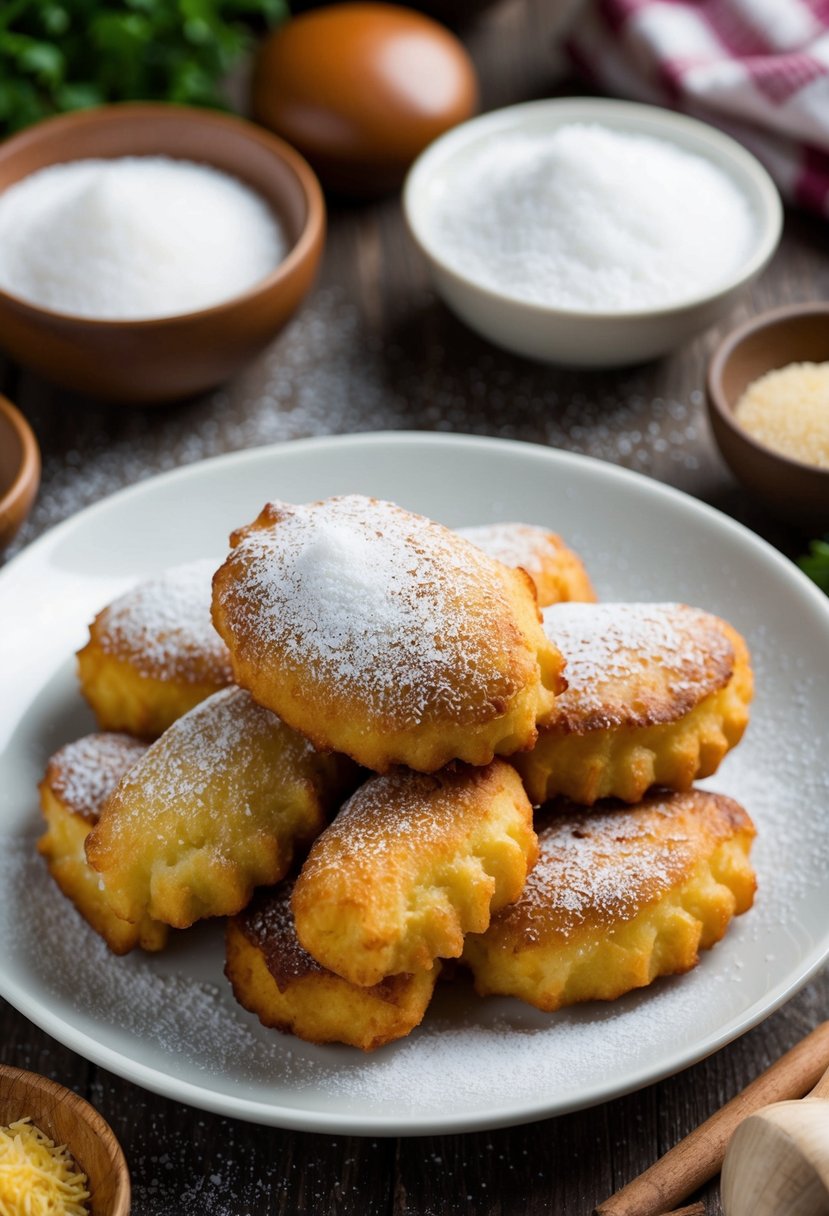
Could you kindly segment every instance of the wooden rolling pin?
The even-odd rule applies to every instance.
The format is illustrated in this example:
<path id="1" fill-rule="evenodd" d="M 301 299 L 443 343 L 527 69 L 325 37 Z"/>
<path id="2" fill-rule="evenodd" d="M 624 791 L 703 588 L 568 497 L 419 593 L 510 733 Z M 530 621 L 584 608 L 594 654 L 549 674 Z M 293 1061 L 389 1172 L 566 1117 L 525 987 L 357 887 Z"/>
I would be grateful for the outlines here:
<path id="1" fill-rule="evenodd" d="M 722 1171 L 721 1193 L 724 1216 L 829 1216 L 829 1073 L 828 1069 L 815 1087 L 804 1099 L 775 1103 L 750 1116 L 739 1125 L 728 1145 Z"/>
<path id="2" fill-rule="evenodd" d="M 728 1143 L 739 1124 L 746 1118 L 773 1102 L 802 1097 L 814 1088 L 829 1065 L 829 1021 L 821 1024 L 734 1098 L 637 1178 L 595 1208 L 595 1216 L 659 1216 L 670 1211 L 720 1171 Z"/>

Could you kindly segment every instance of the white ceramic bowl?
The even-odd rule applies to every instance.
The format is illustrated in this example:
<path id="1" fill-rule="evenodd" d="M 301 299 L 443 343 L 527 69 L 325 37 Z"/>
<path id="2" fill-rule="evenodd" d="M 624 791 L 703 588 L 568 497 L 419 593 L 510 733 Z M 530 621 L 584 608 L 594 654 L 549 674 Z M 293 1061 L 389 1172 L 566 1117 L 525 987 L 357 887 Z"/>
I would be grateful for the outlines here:
<path id="1" fill-rule="evenodd" d="M 411 234 L 429 262 L 434 284 L 446 303 L 466 324 L 496 344 L 530 358 L 576 366 L 620 366 L 663 355 L 727 313 L 739 292 L 764 268 L 777 246 L 782 226 L 782 205 L 772 180 L 753 156 L 733 140 L 705 124 L 661 108 L 607 99 L 573 98 L 528 103 L 492 112 L 460 125 L 430 145 L 413 165 L 404 188 L 404 210 Z M 525 301 L 479 283 L 455 267 L 436 239 L 434 217 L 441 197 L 483 144 L 494 144 L 516 132 L 536 134 L 575 122 L 592 122 L 622 132 L 654 136 L 707 159 L 728 175 L 745 196 L 754 220 L 754 237 L 741 264 L 711 292 L 680 298 L 671 306 L 601 312 L 587 309 L 566 309 Z"/>

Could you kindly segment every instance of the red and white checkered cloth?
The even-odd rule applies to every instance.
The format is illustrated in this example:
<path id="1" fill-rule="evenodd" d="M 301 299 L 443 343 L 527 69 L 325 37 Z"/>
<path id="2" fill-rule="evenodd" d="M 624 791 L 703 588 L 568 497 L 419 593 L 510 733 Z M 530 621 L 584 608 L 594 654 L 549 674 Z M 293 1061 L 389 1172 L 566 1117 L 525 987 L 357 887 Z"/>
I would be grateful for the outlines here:
<path id="1" fill-rule="evenodd" d="M 578 67 L 606 92 L 680 109 L 721 128 L 741 141 L 763 162 L 788 200 L 829 217 L 829 0 L 590 0 L 571 31 L 567 48 Z"/>

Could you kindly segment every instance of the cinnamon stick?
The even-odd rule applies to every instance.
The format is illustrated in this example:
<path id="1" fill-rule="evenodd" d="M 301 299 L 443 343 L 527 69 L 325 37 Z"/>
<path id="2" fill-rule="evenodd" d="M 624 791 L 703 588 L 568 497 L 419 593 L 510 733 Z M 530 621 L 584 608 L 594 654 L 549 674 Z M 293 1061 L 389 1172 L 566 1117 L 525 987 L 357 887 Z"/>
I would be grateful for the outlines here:
<path id="1" fill-rule="evenodd" d="M 664 1216 L 705 1216 L 705 1204 L 702 1202 L 697 1202 L 664 1214 Z"/>
<path id="2" fill-rule="evenodd" d="M 779 1059 L 747 1087 L 637 1178 L 595 1208 L 595 1216 L 658 1216 L 672 1209 L 720 1171 L 728 1141 L 739 1123 L 750 1114 L 772 1102 L 803 1097 L 814 1087 L 829 1064 L 829 1021 L 821 1024 L 797 1045 Z"/>

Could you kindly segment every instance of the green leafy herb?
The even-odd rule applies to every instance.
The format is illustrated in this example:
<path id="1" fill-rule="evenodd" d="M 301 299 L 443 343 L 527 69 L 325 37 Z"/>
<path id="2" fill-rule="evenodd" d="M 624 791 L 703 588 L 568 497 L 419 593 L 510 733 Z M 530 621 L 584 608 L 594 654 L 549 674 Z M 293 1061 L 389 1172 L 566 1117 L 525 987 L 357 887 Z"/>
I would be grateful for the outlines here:
<path id="1" fill-rule="evenodd" d="M 0 134 L 6 134 L 56 112 L 122 100 L 155 99 L 222 108 L 228 105 L 221 89 L 225 78 L 251 45 L 256 34 L 287 17 L 287 0 L 0 0 Z"/>
<path id="2" fill-rule="evenodd" d="M 799 559 L 798 564 L 803 571 L 825 592 L 829 595 L 829 536 L 821 540 L 811 541 L 809 554 Z"/>

